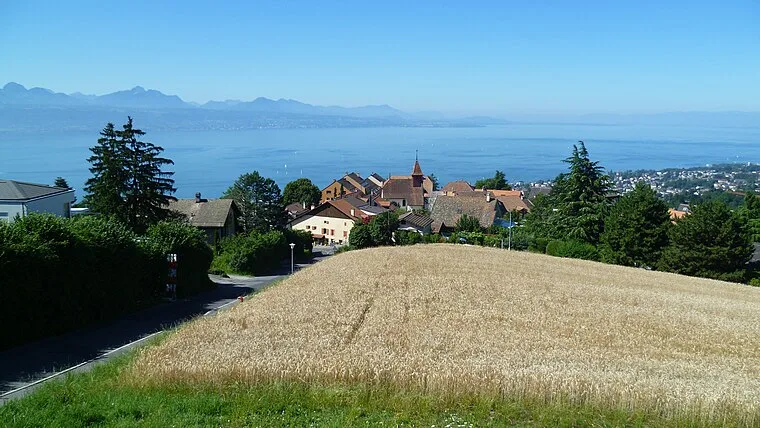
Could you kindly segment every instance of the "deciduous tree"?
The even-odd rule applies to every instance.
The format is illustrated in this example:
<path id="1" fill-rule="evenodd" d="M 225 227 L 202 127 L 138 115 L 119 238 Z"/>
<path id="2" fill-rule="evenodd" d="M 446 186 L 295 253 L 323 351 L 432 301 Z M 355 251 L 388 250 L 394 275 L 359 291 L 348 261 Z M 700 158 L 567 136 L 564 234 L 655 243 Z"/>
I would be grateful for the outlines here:
<path id="1" fill-rule="evenodd" d="M 240 210 L 239 224 L 243 231 L 247 233 L 255 230 L 263 233 L 268 231 L 281 229 L 286 221 L 283 202 L 279 187 L 271 178 L 262 177 L 257 171 L 241 175 L 225 192 L 222 197 L 235 200 Z"/>
<path id="2" fill-rule="evenodd" d="M 288 205 L 292 203 L 297 203 L 306 204 L 306 206 L 315 205 L 319 204 L 321 197 L 321 190 L 316 186 L 307 178 L 300 178 L 290 182 L 285 187 L 283 193 L 283 204 Z"/>

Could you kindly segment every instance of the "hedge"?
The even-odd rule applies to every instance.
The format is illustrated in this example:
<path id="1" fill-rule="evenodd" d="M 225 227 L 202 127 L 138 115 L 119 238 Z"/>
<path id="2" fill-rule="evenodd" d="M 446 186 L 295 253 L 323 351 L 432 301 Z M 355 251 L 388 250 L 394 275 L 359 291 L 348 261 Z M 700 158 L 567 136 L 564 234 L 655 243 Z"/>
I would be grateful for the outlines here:
<path id="1" fill-rule="evenodd" d="M 197 255 L 209 250 L 199 245 L 197 239 L 205 245 L 202 236 L 192 235 L 195 229 L 184 225 L 161 226 L 155 229 L 150 237 L 138 237 L 122 224 L 104 217 L 87 217 L 66 219 L 50 215 L 31 214 L 12 223 L 0 223 L 0 326 L 0 350 L 47 335 L 56 334 L 91 323 L 110 319 L 153 303 L 163 295 L 166 281 L 167 265 L 164 252 L 185 251 L 188 257 L 196 260 L 195 265 L 180 266 L 180 280 L 200 285 L 207 277 L 206 270 L 211 259 Z M 164 236 L 170 231 L 178 235 L 187 234 L 185 241 Z M 183 290 L 181 281 L 177 291 Z"/>

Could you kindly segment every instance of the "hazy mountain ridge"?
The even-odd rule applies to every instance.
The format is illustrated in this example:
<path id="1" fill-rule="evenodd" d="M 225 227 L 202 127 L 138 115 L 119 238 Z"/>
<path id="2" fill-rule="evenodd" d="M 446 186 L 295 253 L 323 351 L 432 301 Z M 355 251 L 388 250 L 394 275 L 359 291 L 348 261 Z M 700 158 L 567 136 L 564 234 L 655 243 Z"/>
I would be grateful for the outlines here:
<path id="1" fill-rule="evenodd" d="M 239 100 L 209 101 L 203 104 L 186 102 L 176 95 L 168 95 L 156 90 L 136 86 L 131 89 L 100 95 L 91 95 L 78 92 L 67 94 L 37 87 L 27 89 L 18 83 L 10 82 L 0 89 L 0 130 L 32 132 L 36 130 L 75 129 L 99 129 L 108 121 L 117 122 L 130 113 L 152 129 L 223 130 L 266 128 L 306 128 L 386 126 L 465 127 L 515 123 L 562 124 L 629 125 L 724 127 L 760 128 L 760 112 L 679 112 L 644 114 L 588 114 L 584 115 L 510 114 L 508 119 L 483 116 L 468 116 L 447 114 L 431 111 L 408 113 L 385 104 L 354 107 L 312 105 L 295 100 L 282 98 L 277 100 L 261 97 L 248 101 Z"/>

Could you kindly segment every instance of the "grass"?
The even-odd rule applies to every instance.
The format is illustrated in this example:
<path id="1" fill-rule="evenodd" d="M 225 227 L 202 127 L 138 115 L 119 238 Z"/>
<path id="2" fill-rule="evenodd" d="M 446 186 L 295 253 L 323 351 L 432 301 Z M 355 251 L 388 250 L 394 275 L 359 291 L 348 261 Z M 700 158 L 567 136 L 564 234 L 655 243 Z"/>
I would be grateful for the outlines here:
<path id="1" fill-rule="evenodd" d="M 423 247 L 387 248 L 354 251 L 320 262 L 223 313 L 189 322 L 156 344 L 88 373 L 46 386 L 32 396 L 0 407 L 0 421 L 16 426 L 83 426 L 88 422 L 114 426 L 352 426 L 370 424 L 429 426 L 580 425 L 752 425 L 760 423 L 760 290 L 740 285 L 533 254 L 464 246 L 432 245 Z"/>
<path id="2" fill-rule="evenodd" d="M 264 383 L 255 385 L 228 385 L 224 386 L 169 384 L 165 385 L 136 387 L 125 377 L 137 354 L 131 353 L 97 367 L 91 372 L 71 375 L 60 381 L 50 382 L 28 397 L 10 402 L 0 408 L 0 419 L 2 427 L 79 427 L 102 426 L 126 427 L 259 426 L 269 427 L 302 426 L 420 426 L 453 427 L 518 425 L 527 426 L 645 426 L 673 424 L 679 422 L 665 419 L 658 415 L 566 403 L 551 405 L 523 400 L 497 400 L 476 396 L 460 397 L 456 400 L 435 394 L 424 394 L 370 385 L 335 385 L 328 387 L 289 382 Z"/>

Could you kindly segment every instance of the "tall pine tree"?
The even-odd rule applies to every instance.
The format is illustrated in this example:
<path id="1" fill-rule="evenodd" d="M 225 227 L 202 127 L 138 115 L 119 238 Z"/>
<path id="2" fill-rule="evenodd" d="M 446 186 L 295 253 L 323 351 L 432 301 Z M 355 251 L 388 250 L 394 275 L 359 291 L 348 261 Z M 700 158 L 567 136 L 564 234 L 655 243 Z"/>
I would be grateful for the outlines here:
<path id="1" fill-rule="evenodd" d="M 125 205 L 124 219 L 127 225 L 137 232 L 142 233 L 150 226 L 168 217 L 168 201 L 176 199 L 169 195 L 175 192 L 174 181 L 171 176 L 175 173 L 161 170 L 164 165 L 172 165 L 174 161 L 160 156 L 164 148 L 139 140 L 146 132 L 133 127 L 133 119 L 129 116 L 127 123 L 123 126 L 123 130 L 116 132 L 126 160 L 126 179 L 123 193 Z"/>
<path id="2" fill-rule="evenodd" d="M 177 190 L 173 187 L 174 181 L 170 178 L 174 172 L 163 171 L 162 166 L 174 163 L 169 159 L 161 157 L 164 148 L 139 140 L 146 133 L 133 127 L 133 118 L 129 117 L 122 130 L 117 131 L 112 123 L 107 124 L 103 130 L 97 145 L 90 149 L 93 154 L 88 160 L 92 165 L 90 170 L 94 176 L 87 181 L 85 189 L 88 193 L 86 199 L 92 211 L 109 216 L 114 216 L 138 233 L 144 232 L 149 226 L 169 216 L 167 203 L 174 198 L 170 195 Z"/>
<path id="3" fill-rule="evenodd" d="M 596 245 L 604 228 L 604 216 L 608 205 L 606 196 L 610 188 L 609 179 L 598 162 L 590 160 L 588 152 L 583 141 L 579 141 L 579 145 L 574 145 L 572 155 L 563 161 L 569 165 L 569 171 L 558 176 L 555 180 L 551 193 L 547 197 L 539 198 L 527 220 L 528 226 L 537 237 L 552 239 L 580 241 Z"/>
<path id="4" fill-rule="evenodd" d="M 124 153 L 122 147 L 119 143 L 113 123 L 108 123 L 100 133 L 100 137 L 96 146 L 90 148 L 92 155 L 87 160 L 92 165 L 89 169 L 93 176 L 86 181 L 84 189 L 87 193 L 85 201 L 91 211 L 105 215 L 120 218 L 124 208 L 122 192 L 126 178 Z"/>
<path id="5" fill-rule="evenodd" d="M 244 232 L 248 233 L 255 230 L 261 232 L 280 229 L 284 226 L 286 219 L 283 202 L 279 187 L 271 178 L 262 177 L 257 171 L 241 175 L 225 192 L 221 198 L 234 199 L 240 211 L 240 215 L 238 223 Z"/>

